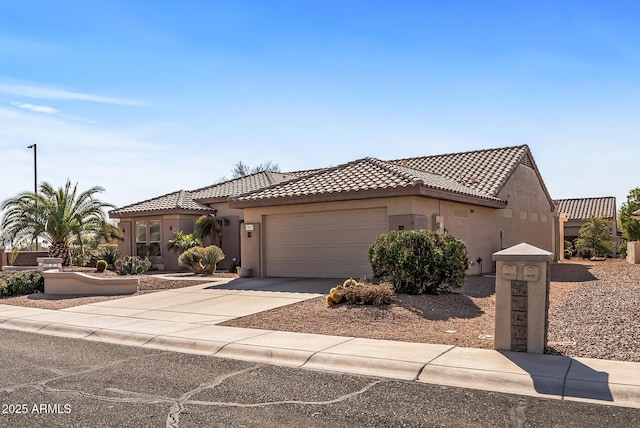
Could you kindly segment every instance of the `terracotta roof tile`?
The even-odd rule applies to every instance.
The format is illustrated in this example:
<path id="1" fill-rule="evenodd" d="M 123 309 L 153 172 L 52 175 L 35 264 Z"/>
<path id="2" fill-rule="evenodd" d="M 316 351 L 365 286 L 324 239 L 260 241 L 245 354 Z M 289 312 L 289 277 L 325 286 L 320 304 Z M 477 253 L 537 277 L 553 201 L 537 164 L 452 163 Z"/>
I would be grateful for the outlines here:
<path id="1" fill-rule="evenodd" d="M 554 201 L 558 206 L 557 212 L 566 213 L 569 220 L 587 220 L 593 216 L 609 218 L 615 218 L 616 214 L 616 201 L 615 197 L 597 197 L 593 198 L 586 198 L 564 199 L 556 200 Z"/>
<path id="2" fill-rule="evenodd" d="M 468 188 L 474 189 L 485 195 L 495 197 L 520 162 L 532 168 L 533 162 L 529 155 L 529 148 L 525 145 L 517 146 L 429 156 L 395 160 L 390 162 L 401 164 L 406 161 L 407 166 L 437 174 L 455 181 Z"/>
<path id="3" fill-rule="evenodd" d="M 193 199 L 202 201 L 209 199 L 225 198 L 253 191 L 275 184 L 280 183 L 295 176 L 289 173 L 284 173 L 264 171 L 242 177 L 236 178 L 212 185 L 191 191 Z"/>
<path id="4" fill-rule="evenodd" d="M 408 187 L 409 186 L 422 186 L 496 201 L 500 200 L 463 185 L 445 177 L 424 171 L 373 158 L 365 158 L 327 169 L 318 170 L 313 173 L 233 198 L 239 201 L 248 201 L 328 194 Z"/>
<path id="5" fill-rule="evenodd" d="M 136 213 L 152 211 L 184 210 L 191 211 L 200 211 L 207 212 L 213 209 L 194 200 L 191 192 L 184 190 L 175 192 L 137 203 L 115 209 L 109 212 L 110 215 L 119 216 Z"/>

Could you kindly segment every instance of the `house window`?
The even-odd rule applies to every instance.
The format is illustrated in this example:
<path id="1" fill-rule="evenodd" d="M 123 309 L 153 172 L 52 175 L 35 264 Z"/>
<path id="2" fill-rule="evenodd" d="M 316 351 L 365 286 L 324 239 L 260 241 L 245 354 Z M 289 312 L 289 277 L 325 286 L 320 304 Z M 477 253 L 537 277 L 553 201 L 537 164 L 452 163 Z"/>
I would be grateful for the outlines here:
<path id="1" fill-rule="evenodd" d="M 161 220 L 150 220 L 148 221 L 139 221 L 135 223 L 136 237 L 136 255 L 143 257 L 154 257 L 161 256 Z"/>

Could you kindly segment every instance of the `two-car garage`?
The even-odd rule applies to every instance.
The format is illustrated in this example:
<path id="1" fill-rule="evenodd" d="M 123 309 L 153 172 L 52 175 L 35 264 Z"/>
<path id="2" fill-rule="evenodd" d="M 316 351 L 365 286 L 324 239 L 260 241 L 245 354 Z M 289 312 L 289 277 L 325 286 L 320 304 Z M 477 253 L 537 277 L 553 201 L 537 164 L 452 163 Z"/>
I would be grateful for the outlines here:
<path id="1" fill-rule="evenodd" d="M 389 226 L 386 207 L 380 208 L 352 209 L 331 211 L 273 214 L 264 217 L 264 259 L 266 276 L 275 277 L 307 277 L 358 278 L 366 276 L 371 278 L 371 269 L 368 259 L 368 248 L 378 235 L 388 232 Z"/>

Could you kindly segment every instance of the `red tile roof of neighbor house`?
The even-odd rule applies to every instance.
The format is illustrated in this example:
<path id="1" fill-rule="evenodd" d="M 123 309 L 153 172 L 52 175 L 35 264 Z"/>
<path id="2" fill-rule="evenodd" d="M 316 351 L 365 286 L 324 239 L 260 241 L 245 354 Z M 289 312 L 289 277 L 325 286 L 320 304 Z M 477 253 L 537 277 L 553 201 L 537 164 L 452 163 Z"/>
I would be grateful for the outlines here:
<path id="1" fill-rule="evenodd" d="M 226 181 L 191 191 L 182 191 L 182 205 L 176 201 L 178 192 L 123 207 L 109 212 L 115 217 L 151 211 L 173 210 L 182 207 L 189 210 L 212 210 L 202 204 L 231 199 L 235 205 L 249 205 L 253 202 L 283 201 L 291 198 L 314 197 L 330 198 L 335 197 L 343 199 L 355 195 L 362 197 L 374 191 L 402 191 L 426 196 L 463 198 L 494 206 L 506 203 L 497 197 L 500 190 L 520 163 L 535 170 L 547 196 L 547 192 L 527 145 L 500 148 L 386 161 L 369 157 L 333 167 L 285 173 L 265 171 Z"/>
<path id="2" fill-rule="evenodd" d="M 557 211 L 561 213 L 566 213 L 569 220 L 588 220 L 591 216 L 610 218 L 615 218 L 616 214 L 616 201 L 615 197 L 596 197 L 592 198 L 562 199 L 553 201 L 558 205 Z"/>

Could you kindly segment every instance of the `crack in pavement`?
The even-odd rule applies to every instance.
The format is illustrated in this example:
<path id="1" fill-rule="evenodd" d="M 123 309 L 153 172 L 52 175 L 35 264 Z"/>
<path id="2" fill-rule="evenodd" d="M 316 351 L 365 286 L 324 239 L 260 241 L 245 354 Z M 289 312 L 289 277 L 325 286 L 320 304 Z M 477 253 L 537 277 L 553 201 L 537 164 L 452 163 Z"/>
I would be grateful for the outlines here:
<path id="1" fill-rule="evenodd" d="M 244 369 L 222 375 L 207 383 L 201 384 L 197 387 L 181 395 L 174 403 L 171 407 L 166 422 L 166 427 L 171 428 L 177 428 L 179 425 L 179 418 L 184 408 L 185 403 L 188 402 L 190 397 L 207 389 L 213 388 L 220 385 L 226 380 L 232 377 L 252 371 L 264 366 L 262 365 L 256 365 Z"/>
<path id="2" fill-rule="evenodd" d="M 0 388 L 0 392 L 14 392 L 19 389 L 28 388 L 34 388 L 40 390 L 49 388 L 46 384 L 53 381 L 59 380 L 78 375 L 91 373 L 97 371 L 113 367 L 128 362 L 162 355 L 162 353 L 156 353 L 152 354 L 127 358 L 100 365 L 86 366 L 87 368 L 74 371 L 70 368 L 61 369 L 57 369 L 49 367 L 39 367 L 50 371 L 58 375 L 49 378 L 7 386 Z"/>
<path id="3" fill-rule="evenodd" d="M 523 398 L 525 397 L 519 399 L 515 406 L 510 409 L 510 417 L 513 423 L 514 428 L 525 428 L 527 425 L 526 411 L 529 406 L 530 408 L 531 400 L 528 398 Z"/>
<path id="4" fill-rule="evenodd" d="M 385 382 L 381 380 L 377 380 L 368 384 L 359 390 L 351 393 L 345 394 L 331 400 L 317 401 L 285 400 L 260 403 L 247 403 L 225 402 L 192 401 L 185 402 L 187 404 L 193 404 L 210 406 L 251 408 L 287 404 L 312 405 L 322 405 L 335 404 L 349 399 L 356 396 L 363 394 L 376 385 Z"/>
<path id="5" fill-rule="evenodd" d="M 256 403 L 246 403 L 214 401 L 190 400 L 193 396 L 205 390 L 214 388 L 229 379 L 264 367 L 263 363 L 243 369 L 221 375 L 209 382 L 203 383 L 184 393 L 178 399 L 157 394 L 143 393 L 115 388 L 106 388 L 105 391 L 120 396 L 109 396 L 72 389 L 53 388 L 47 383 L 110 368 L 133 361 L 162 355 L 158 353 L 149 355 L 128 358 L 111 362 L 106 364 L 90 366 L 74 371 L 69 368 L 60 368 L 42 367 L 58 375 L 45 379 L 12 385 L 0 388 L 0 392 L 13 392 L 17 390 L 30 388 L 45 394 L 63 393 L 72 396 L 87 398 L 100 401 L 116 403 L 132 403 L 153 404 L 166 403 L 171 405 L 166 420 L 166 428 L 178 428 L 181 413 L 185 410 L 185 405 L 251 408 L 291 404 L 300 405 L 328 405 L 341 402 L 365 393 L 376 385 L 385 382 L 381 380 L 376 380 L 353 392 L 345 394 L 329 400 L 315 401 L 293 400 L 285 400 Z"/>

